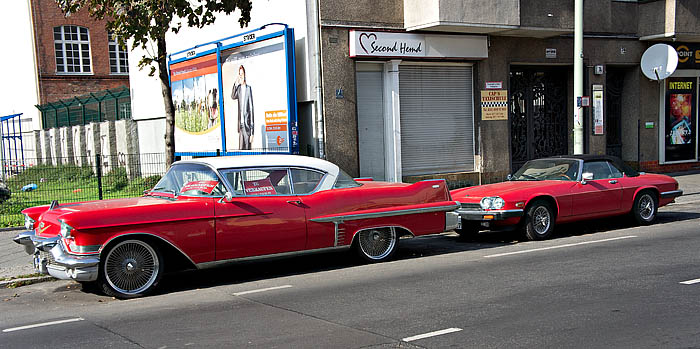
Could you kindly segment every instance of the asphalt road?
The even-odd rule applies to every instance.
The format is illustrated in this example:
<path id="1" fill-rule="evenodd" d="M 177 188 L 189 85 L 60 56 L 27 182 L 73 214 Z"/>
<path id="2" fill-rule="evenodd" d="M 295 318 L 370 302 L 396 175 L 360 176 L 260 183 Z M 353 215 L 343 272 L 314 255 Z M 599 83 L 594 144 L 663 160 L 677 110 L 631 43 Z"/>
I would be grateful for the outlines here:
<path id="1" fill-rule="evenodd" d="M 327 348 L 403 347 L 696 347 L 700 345 L 700 245 L 700 205 L 690 204 L 662 208 L 657 225 L 636 228 L 621 218 L 557 227 L 555 240 L 523 243 L 515 234 L 490 234 L 465 241 L 452 234 L 402 241 L 396 261 L 362 266 L 349 261 L 347 253 L 331 253 L 280 260 L 238 264 L 228 267 L 166 276 L 158 295 L 124 302 L 82 290 L 79 284 L 65 281 L 51 282 L 0 291 L 0 348 L 50 347 L 161 348 L 202 347 Z"/>

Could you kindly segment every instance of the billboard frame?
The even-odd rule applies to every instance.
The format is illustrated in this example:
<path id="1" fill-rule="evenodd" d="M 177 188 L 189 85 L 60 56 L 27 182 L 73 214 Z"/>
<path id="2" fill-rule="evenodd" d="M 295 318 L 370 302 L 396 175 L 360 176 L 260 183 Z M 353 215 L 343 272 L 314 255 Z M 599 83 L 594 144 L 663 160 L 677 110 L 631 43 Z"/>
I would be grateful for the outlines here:
<path id="1" fill-rule="evenodd" d="M 219 108 L 221 139 L 221 148 L 215 151 L 193 152 L 175 152 L 175 156 L 191 156 L 195 157 L 210 156 L 275 154 L 299 154 L 298 124 L 297 105 L 294 29 L 283 23 L 269 23 L 258 28 L 217 40 L 208 42 L 183 50 L 168 54 L 168 75 L 169 83 L 172 90 L 171 71 L 171 65 L 213 54 L 216 56 L 218 86 L 219 91 L 223 91 L 221 51 L 248 45 L 279 37 L 283 37 L 287 96 L 287 112 L 288 120 L 287 135 L 289 142 L 289 151 L 226 151 L 226 133 L 224 107 Z M 273 31 L 259 36 L 255 34 L 271 26 L 282 26 L 283 30 Z M 224 105 L 224 93 L 218 93 L 218 102 L 220 106 Z M 213 44 L 214 48 L 207 48 Z"/>

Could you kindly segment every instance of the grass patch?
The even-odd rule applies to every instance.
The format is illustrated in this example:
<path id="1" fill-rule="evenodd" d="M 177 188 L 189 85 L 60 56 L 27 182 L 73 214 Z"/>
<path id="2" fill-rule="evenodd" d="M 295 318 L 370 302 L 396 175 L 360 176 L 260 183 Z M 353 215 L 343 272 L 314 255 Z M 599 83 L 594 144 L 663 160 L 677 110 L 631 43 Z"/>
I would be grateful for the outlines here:
<path id="1" fill-rule="evenodd" d="M 21 212 L 24 208 L 49 204 L 54 200 L 64 203 L 99 200 L 99 189 L 97 177 L 90 166 L 73 166 L 67 165 L 53 166 L 41 165 L 29 168 L 21 173 L 10 178 L 6 182 L 12 192 L 12 196 L 0 205 L 0 227 L 19 227 L 24 225 L 24 218 Z M 125 167 L 116 167 L 102 176 L 102 199 L 137 197 L 143 195 L 143 191 L 152 188 L 161 177 L 159 175 L 129 179 Z M 37 189 L 32 191 L 21 191 L 22 187 L 33 183 L 37 185 Z"/>
<path id="2" fill-rule="evenodd" d="M 17 276 L 9 277 L 0 277 L 0 281 L 8 281 L 12 280 L 28 278 L 37 277 L 43 276 L 45 274 L 38 273 L 34 273 L 32 274 L 26 274 Z"/>

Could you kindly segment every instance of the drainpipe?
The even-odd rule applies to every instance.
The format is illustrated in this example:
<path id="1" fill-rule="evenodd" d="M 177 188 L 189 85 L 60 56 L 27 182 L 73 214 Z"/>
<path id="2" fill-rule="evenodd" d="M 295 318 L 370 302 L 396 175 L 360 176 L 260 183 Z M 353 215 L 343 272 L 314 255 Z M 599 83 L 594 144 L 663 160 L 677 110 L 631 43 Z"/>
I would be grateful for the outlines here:
<path id="1" fill-rule="evenodd" d="M 315 155 L 320 158 L 324 159 L 326 158 L 325 149 L 325 126 L 323 109 L 323 95 L 321 47 L 321 39 L 322 35 L 321 28 L 320 9 L 319 0 L 313 0 L 313 4 L 314 16 L 309 16 L 314 22 L 310 27 L 318 32 L 314 36 L 315 44 L 314 46 L 315 50 L 314 54 L 316 67 L 316 84 L 315 88 L 316 96 L 316 113 L 314 131 L 317 144 L 317 150 Z"/>
<path id="2" fill-rule="evenodd" d="M 574 144 L 574 154 L 584 154 L 584 135 L 582 119 L 582 107 L 578 105 L 578 101 L 582 98 L 583 94 L 583 0 L 575 0 L 575 17 L 574 40 L 574 98 L 573 102 L 574 118 L 574 128 L 573 132 Z"/>

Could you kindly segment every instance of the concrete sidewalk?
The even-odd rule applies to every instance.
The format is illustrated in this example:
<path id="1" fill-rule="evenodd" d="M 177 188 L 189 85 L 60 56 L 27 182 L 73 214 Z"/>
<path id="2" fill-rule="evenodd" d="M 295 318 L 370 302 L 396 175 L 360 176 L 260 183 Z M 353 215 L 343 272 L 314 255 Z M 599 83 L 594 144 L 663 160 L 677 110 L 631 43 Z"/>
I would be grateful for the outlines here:
<path id="1" fill-rule="evenodd" d="M 11 230 L 4 230 L 0 231 L 0 280 L 3 278 L 15 277 L 34 273 L 31 256 L 27 255 L 24 250 L 23 246 L 14 243 L 12 239 L 16 234 L 24 230 L 24 227 Z M 676 174 L 671 174 L 679 183 L 681 188 L 684 192 L 683 196 L 676 199 L 676 202 L 670 205 L 700 204 L 700 173 L 678 173 Z"/>

